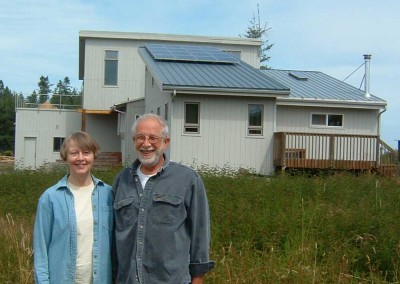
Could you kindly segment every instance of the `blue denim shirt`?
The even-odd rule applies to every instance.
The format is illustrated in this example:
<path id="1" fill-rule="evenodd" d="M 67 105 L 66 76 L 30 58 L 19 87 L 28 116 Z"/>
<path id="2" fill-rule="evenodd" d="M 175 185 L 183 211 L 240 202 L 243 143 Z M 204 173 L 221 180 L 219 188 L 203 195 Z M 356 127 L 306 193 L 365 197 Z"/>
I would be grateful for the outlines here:
<path id="1" fill-rule="evenodd" d="M 115 179 L 113 185 L 114 200 L 115 232 L 117 262 L 113 268 L 117 271 L 117 283 L 140 283 L 144 284 L 165 283 L 177 284 L 190 283 L 192 276 L 204 274 L 212 268 L 214 264 L 209 258 L 210 230 L 208 203 L 206 193 L 201 177 L 190 168 L 167 160 L 160 171 L 149 179 L 143 189 L 137 171 L 140 162 L 136 161 L 131 168 L 125 168 Z"/>
<path id="2" fill-rule="evenodd" d="M 33 239 L 35 280 L 36 283 L 49 283 L 53 284 L 58 283 L 75 283 L 75 273 L 77 253 L 77 227 L 73 195 L 67 186 L 67 175 L 56 184 L 45 191 L 42 195 L 39 200 L 35 222 Z M 95 187 L 92 194 L 92 199 L 94 239 L 93 246 L 93 283 L 112 283 L 111 254 L 111 248 L 113 225 L 113 212 L 112 208 L 113 202 L 111 187 L 100 180 L 92 176 Z"/>

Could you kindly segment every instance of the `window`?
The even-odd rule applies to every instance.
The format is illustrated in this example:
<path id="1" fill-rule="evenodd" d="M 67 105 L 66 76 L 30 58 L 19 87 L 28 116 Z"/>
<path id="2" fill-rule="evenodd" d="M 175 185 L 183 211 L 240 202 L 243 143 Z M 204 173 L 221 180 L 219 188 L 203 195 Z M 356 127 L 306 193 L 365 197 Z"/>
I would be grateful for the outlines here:
<path id="1" fill-rule="evenodd" d="M 311 114 L 311 125 L 314 126 L 318 126 L 337 127 L 342 127 L 343 125 L 343 115 L 339 114 L 317 114 L 313 113 L 315 114 Z"/>
<path id="2" fill-rule="evenodd" d="M 199 103 L 185 103 L 185 109 L 184 116 L 185 114 L 184 121 L 184 133 L 188 133 L 193 134 L 199 133 Z"/>
<path id="3" fill-rule="evenodd" d="M 252 104 L 248 105 L 248 135 L 253 136 L 262 136 L 263 134 L 263 120 L 264 106 L 262 105 L 255 104 Z"/>
<path id="4" fill-rule="evenodd" d="M 161 110 L 160 112 L 160 107 L 157 107 L 157 115 L 160 116 Z"/>
<path id="5" fill-rule="evenodd" d="M 166 103 L 165 106 L 164 117 L 165 121 L 168 121 L 168 103 Z"/>
<path id="6" fill-rule="evenodd" d="M 105 53 L 105 59 L 104 80 L 104 85 L 111 86 L 117 86 L 118 82 L 118 51 L 106 50 Z"/>
<path id="7" fill-rule="evenodd" d="M 60 152 L 61 146 L 65 138 L 63 137 L 53 137 L 53 152 Z"/>

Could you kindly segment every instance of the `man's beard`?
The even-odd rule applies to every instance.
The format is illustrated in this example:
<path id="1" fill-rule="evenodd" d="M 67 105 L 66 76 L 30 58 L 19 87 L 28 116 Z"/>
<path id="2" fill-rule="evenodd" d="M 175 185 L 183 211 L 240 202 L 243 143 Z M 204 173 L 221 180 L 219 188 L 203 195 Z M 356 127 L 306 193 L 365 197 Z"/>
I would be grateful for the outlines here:
<path id="1" fill-rule="evenodd" d="M 152 167 L 156 165 L 160 160 L 163 154 L 163 152 L 161 148 L 157 149 L 156 149 L 151 157 L 147 158 L 146 158 L 142 156 L 140 151 L 138 151 L 138 158 L 142 165 L 149 167 Z"/>

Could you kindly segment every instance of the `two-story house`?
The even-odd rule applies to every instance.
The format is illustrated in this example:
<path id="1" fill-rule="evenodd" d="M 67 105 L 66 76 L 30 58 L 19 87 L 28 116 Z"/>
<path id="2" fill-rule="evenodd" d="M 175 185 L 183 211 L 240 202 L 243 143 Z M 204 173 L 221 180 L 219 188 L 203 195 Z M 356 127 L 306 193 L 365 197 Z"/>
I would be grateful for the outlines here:
<path id="1" fill-rule="evenodd" d="M 286 167 L 292 157 L 319 162 L 337 160 L 359 160 L 376 163 L 379 143 L 379 119 L 386 106 L 385 101 L 322 73 L 276 70 L 259 70 L 260 49 L 261 41 L 255 39 L 132 33 L 81 31 L 79 37 L 79 77 L 84 83 L 83 106 L 77 110 L 67 110 L 59 108 L 17 108 L 16 143 L 16 166 L 22 168 L 35 168 L 45 163 L 52 163 L 59 159 L 59 147 L 63 138 L 73 131 L 83 130 L 88 132 L 99 142 L 103 153 L 118 153 L 123 163 L 130 163 L 135 158 L 130 129 L 135 119 L 141 114 L 151 112 L 161 115 L 168 123 L 171 135 L 170 159 L 196 167 L 201 166 L 235 169 L 246 169 L 263 174 L 271 174 L 276 167 Z M 336 145 L 352 149 L 353 155 L 341 154 Z M 358 138 L 365 147 L 354 149 L 353 144 Z M 294 132 L 303 133 L 303 138 L 291 138 Z"/>

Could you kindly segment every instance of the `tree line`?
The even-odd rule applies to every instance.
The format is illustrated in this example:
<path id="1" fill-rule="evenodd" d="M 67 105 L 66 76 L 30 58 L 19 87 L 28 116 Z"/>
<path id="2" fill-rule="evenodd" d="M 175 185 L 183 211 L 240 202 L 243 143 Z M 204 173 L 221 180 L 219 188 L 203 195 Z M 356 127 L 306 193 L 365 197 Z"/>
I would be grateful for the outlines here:
<path id="1" fill-rule="evenodd" d="M 70 108 L 74 108 L 80 106 L 82 102 L 82 90 L 78 90 L 70 85 L 70 80 L 67 76 L 63 80 L 59 80 L 53 89 L 47 75 L 39 77 L 38 85 L 38 89 L 33 90 L 31 94 L 25 97 L 22 93 L 18 93 L 13 91 L 0 80 L 0 155 L 13 155 L 14 151 L 15 133 L 15 107 L 40 107 L 40 105 L 47 102 L 54 105 L 55 107 Z"/>

